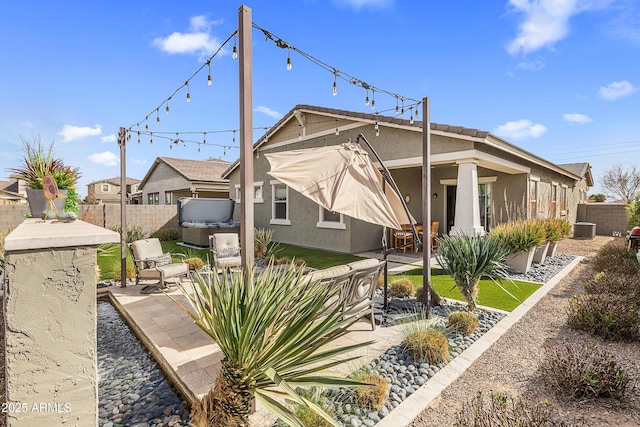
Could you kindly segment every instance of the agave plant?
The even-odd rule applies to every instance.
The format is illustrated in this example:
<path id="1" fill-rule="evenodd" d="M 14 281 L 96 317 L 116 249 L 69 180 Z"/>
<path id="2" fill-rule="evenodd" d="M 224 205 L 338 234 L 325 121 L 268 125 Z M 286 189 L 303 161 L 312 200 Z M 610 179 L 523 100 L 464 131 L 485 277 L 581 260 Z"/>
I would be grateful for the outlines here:
<path id="1" fill-rule="evenodd" d="M 270 264 L 263 273 L 257 274 L 251 269 L 229 275 L 225 274 L 220 278 L 216 275 L 206 279 L 197 274 L 194 281 L 181 284 L 181 290 L 190 303 L 189 309 L 172 298 L 194 321 L 206 333 L 217 343 L 224 355 L 219 373 L 211 390 L 192 414 L 194 425 L 247 426 L 254 397 L 288 425 L 305 427 L 285 400 L 309 407 L 333 425 L 339 425 L 322 408 L 296 391 L 296 387 L 349 387 L 365 385 L 357 381 L 327 374 L 325 370 L 355 358 L 336 360 L 337 356 L 372 343 L 365 342 L 342 347 L 326 347 L 330 342 L 347 332 L 347 327 L 354 322 L 354 318 L 344 318 L 339 306 L 327 313 L 322 305 L 336 292 L 325 285 L 304 280 L 302 276 L 303 269 L 293 265 L 284 271 L 276 272 Z"/>
<path id="2" fill-rule="evenodd" d="M 485 276 L 493 280 L 500 288 L 513 297 L 502 284 L 502 279 L 512 282 L 507 272 L 508 268 L 504 261 L 511 250 L 503 243 L 502 239 L 488 236 L 471 236 L 463 234 L 451 236 L 446 236 L 439 239 L 439 248 L 436 254 L 436 258 L 441 267 L 450 275 L 468 303 L 467 309 L 473 312 L 476 308 L 476 301 L 478 293 L 478 285 L 481 278 Z"/>

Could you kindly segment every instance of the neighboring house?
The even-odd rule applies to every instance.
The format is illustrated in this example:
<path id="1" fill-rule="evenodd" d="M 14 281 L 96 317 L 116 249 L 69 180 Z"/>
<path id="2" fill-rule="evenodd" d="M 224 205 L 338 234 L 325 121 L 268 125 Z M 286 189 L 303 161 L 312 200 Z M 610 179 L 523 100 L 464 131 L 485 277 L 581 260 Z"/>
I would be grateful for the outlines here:
<path id="1" fill-rule="evenodd" d="M 11 175 L 8 181 L 0 181 L 0 205 L 26 204 L 27 202 L 26 184 L 24 180 L 18 179 L 15 175 Z"/>
<path id="2" fill-rule="evenodd" d="M 391 172 L 413 216 L 419 220 L 422 216 L 422 122 L 378 115 L 304 105 L 298 105 L 289 112 L 266 134 L 254 144 L 254 222 L 256 227 L 272 228 L 275 241 L 350 253 L 381 248 L 381 227 L 327 211 L 268 175 L 269 165 L 263 153 L 355 142 L 361 132 L 373 146 Z M 431 219 L 440 223 L 440 234 L 453 232 L 481 233 L 498 223 L 517 218 L 548 217 L 566 218 L 571 224 L 575 222 L 578 202 L 586 201 L 586 191 L 593 183 L 588 164 L 579 170 L 567 165 L 562 167 L 526 151 L 489 132 L 475 129 L 431 123 Z M 233 198 L 240 201 L 240 161 L 236 161 L 222 176 L 229 179 Z M 235 216 L 238 220 L 241 212 L 237 205 Z"/>
<path id="3" fill-rule="evenodd" d="M 229 162 L 220 159 L 192 160 L 164 157 L 157 157 L 153 164 L 140 184 L 142 204 L 177 204 L 178 199 L 184 197 L 217 198 L 229 198 L 229 181 L 221 177 L 222 173 L 230 166 Z"/>
<path id="4" fill-rule="evenodd" d="M 88 184 L 87 185 L 87 196 L 85 200 L 87 204 L 119 204 L 121 201 L 121 181 L 120 177 L 115 177 L 94 181 Z M 132 200 L 131 195 L 137 192 L 141 181 L 137 179 L 126 177 L 126 196 L 127 204 L 131 204 Z"/>

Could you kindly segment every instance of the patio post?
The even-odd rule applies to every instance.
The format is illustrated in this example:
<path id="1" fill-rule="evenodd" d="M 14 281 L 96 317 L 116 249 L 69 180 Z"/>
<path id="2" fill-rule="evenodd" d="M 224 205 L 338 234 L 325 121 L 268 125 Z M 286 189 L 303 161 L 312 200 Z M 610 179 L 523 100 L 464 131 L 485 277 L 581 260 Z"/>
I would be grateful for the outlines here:
<path id="1" fill-rule="evenodd" d="M 431 256 L 431 183 L 430 136 L 430 101 L 429 97 L 425 97 L 422 102 L 423 108 L 423 147 L 422 184 L 422 196 L 423 242 L 423 303 L 425 307 L 427 319 L 431 316 L 430 298 L 431 284 L 430 262 Z"/>
<path id="2" fill-rule="evenodd" d="M 240 91 L 239 95 L 240 115 L 240 180 L 241 196 L 240 200 L 242 205 L 240 230 L 241 238 L 241 259 L 242 267 L 246 268 L 253 264 L 254 240 L 254 208 L 253 171 L 252 113 L 252 13 L 250 8 L 243 5 L 238 10 L 239 34 L 239 83 Z"/>

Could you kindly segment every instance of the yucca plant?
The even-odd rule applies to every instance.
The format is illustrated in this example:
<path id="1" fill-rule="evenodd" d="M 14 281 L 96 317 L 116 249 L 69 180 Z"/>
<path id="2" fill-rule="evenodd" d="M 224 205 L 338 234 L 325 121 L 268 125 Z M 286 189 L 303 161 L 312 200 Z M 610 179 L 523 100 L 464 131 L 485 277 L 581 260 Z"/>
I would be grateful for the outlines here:
<path id="1" fill-rule="evenodd" d="M 507 291 L 502 284 L 502 279 L 513 283 L 509 277 L 505 260 L 510 251 L 502 239 L 493 237 L 493 232 L 491 236 L 471 236 L 463 234 L 448 236 L 439 239 L 439 248 L 436 254 L 436 258 L 441 267 L 453 278 L 454 282 L 468 303 L 467 309 L 473 312 L 476 308 L 476 300 L 478 293 L 478 285 L 481 278 L 485 276 L 491 279 L 502 289 L 514 298 L 512 294 Z"/>
<path id="2" fill-rule="evenodd" d="M 279 243 L 273 241 L 273 229 L 256 228 L 254 232 L 254 244 L 255 256 L 259 259 L 264 260 L 269 257 L 275 254 L 279 249 Z"/>
<path id="3" fill-rule="evenodd" d="M 285 398 L 309 407 L 333 425 L 339 425 L 316 404 L 295 391 L 297 386 L 336 387 L 349 387 L 365 385 L 356 381 L 328 374 L 325 370 L 356 358 L 349 358 L 339 361 L 335 357 L 372 343 L 365 342 L 342 347 L 325 347 L 334 340 L 347 332 L 347 327 L 354 323 L 354 318 L 345 318 L 339 307 L 330 312 L 324 311 L 323 304 L 337 291 L 319 283 L 302 280 L 303 269 L 293 265 L 284 271 L 275 272 L 271 264 L 259 275 L 251 269 L 232 274 L 212 275 L 210 279 L 197 274 L 195 282 L 183 282 L 180 286 L 190 305 L 189 309 L 172 298 L 220 348 L 224 355 L 221 368 L 212 389 L 203 399 L 204 403 L 192 413 L 195 425 L 246 426 L 252 406 L 252 400 L 256 398 L 288 425 L 304 427 L 289 405 L 284 404 Z"/>

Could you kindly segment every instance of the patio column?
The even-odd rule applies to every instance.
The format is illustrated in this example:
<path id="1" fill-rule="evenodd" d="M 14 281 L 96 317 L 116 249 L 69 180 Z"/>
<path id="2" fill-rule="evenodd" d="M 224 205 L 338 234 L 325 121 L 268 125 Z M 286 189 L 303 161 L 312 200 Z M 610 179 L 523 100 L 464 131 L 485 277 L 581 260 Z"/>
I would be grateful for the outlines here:
<path id="1" fill-rule="evenodd" d="M 477 172 L 477 161 L 469 159 L 458 161 L 457 189 L 456 196 L 455 216 L 454 225 L 449 233 L 452 235 L 460 234 L 475 235 L 484 235 L 484 229 L 480 224 L 480 215 Z"/>

